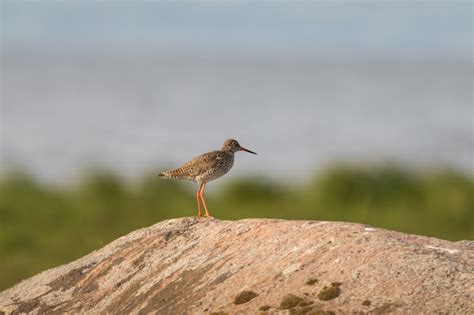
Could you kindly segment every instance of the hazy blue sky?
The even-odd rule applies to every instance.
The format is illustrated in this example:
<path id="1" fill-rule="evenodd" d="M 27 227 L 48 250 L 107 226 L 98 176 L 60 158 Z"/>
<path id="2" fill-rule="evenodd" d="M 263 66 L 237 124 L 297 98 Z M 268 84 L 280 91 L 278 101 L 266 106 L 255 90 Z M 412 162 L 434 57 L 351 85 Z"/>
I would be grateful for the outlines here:
<path id="1" fill-rule="evenodd" d="M 91 162 L 109 166 L 129 175 L 166 165 L 176 165 L 199 153 L 219 147 L 225 138 L 234 137 L 260 154 L 256 160 L 242 155 L 238 164 L 242 171 L 306 176 L 331 161 L 396 160 L 425 167 L 444 164 L 472 170 L 473 143 L 472 68 L 472 1 L 382 1 L 244 2 L 72 1 L 0 1 L 2 36 L 2 159 L 0 166 L 16 162 L 46 179 L 71 177 Z"/>
<path id="2" fill-rule="evenodd" d="M 156 52 L 216 54 L 226 53 L 276 55 L 296 54 L 311 55 L 372 55 L 409 57 L 444 56 L 470 58 L 472 51 L 472 29 L 473 1 L 351 1 L 275 2 L 220 2 L 86 1 L 2 1 L 2 38 L 4 51 L 29 51 L 33 50 L 74 51 L 151 53 Z"/>

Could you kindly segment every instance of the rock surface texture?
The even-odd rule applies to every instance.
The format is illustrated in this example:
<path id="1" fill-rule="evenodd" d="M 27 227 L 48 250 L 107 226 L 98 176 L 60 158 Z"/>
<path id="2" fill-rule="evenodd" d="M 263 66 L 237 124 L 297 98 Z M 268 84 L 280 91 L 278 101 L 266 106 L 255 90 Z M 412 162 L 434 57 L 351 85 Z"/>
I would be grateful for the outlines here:
<path id="1" fill-rule="evenodd" d="M 252 219 L 237 221 L 224 221 L 200 218 L 181 218 L 161 222 L 150 227 L 135 231 L 76 261 L 41 273 L 0 293 L 0 314 L 37 313 L 65 313 L 112 314 L 143 313 L 174 314 L 258 314 L 262 313 L 323 314 L 367 313 L 372 314 L 474 314 L 474 241 L 451 242 L 428 237 L 412 235 L 351 223 Z"/>

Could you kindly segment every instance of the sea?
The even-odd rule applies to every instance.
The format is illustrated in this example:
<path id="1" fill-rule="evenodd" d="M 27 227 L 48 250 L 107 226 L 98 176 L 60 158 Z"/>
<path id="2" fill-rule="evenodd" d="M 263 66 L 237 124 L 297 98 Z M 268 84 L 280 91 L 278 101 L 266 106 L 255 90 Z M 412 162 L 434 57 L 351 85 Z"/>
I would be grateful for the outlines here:
<path id="1" fill-rule="evenodd" d="M 1 76 L 1 170 L 3 174 L 18 168 L 30 173 L 42 181 L 59 183 L 79 179 L 89 168 L 104 168 L 129 178 L 176 167 L 199 154 L 220 148 L 225 139 L 235 138 L 245 147 L 257 152 L 257 156 L 239 152 L 229 179 L 241 176 L 259 176 L 288 181 L 312 178 L 317 171 L 335 163 L 377 164 L 382 163 L 395 163 L 416 169 L 451 168 L 474 174 L 474 136 L 473 61 L 464 59 L 344 58 L 319 56 L 279 57 L 231 55 L 222 56 L 183 54 L 116 55 L 84 54 L 38 54 L 32 51 L 19 54 L 3 54 Z"/>

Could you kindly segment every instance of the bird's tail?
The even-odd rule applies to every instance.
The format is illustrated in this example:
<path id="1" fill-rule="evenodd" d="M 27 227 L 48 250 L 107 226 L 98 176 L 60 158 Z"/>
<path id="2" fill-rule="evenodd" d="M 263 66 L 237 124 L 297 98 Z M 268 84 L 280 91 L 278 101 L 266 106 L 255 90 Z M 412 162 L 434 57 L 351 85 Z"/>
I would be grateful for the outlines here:
<path id="1" fill-rule="evenodd" d="M 163 172 L 158 175 L 160 177 L 174 179 L 178 179 L 182 178 L 182 172 L 180 169 L 176 169 L 176 170 L 167 171 Z"/>
<path id="2" fill-rule="evenodd" d="M 174 170 L 168 171 L 158 174 L 158 176 L 165 178 L 184 179 L 189 179 L 189 173 L 187 168 L 186 168 L 181 167 Z"/>

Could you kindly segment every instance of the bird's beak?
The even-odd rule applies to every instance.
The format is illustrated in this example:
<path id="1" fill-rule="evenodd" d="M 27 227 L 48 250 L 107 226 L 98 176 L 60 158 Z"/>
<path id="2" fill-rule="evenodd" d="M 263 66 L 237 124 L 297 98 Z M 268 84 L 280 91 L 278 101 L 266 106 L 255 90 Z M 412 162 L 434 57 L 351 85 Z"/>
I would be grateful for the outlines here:
<path id="1" fill-rule="evenodd" d="M 251 153 L 257 155 L 257 153 L 247 149 L 243 147 L 240 147 L 240 150 L 245 151 L 249 153 Z"/>

